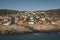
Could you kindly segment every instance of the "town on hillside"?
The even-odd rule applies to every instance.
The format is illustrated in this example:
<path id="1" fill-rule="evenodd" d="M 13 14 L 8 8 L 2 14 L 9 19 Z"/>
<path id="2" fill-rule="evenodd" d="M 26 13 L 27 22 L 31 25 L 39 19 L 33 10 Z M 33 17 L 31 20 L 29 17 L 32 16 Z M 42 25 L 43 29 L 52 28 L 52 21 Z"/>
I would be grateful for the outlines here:
<path id="1" fill-rule="evenodd" d="M 57 16 L 57 13 L 53 13 L 42 11 L 41 12 L 37 11 L 36 12 L 26 11 L 27 12 L 22 12 L 18 13 L 18 12 L 14 14 L 10 14 L 3 16 L 4 15 L 0 16 L 0 25 L 4 25 L 5 26 L 9 25 L 14 26 L 18 26 L 22 25 L 27 26 L 32 26 L 36 24 L 45 25 L 56 25 L 60 23 L 60 19 L 58 14 Z M 59 23 L 56 23 L 57 22 Z"/>

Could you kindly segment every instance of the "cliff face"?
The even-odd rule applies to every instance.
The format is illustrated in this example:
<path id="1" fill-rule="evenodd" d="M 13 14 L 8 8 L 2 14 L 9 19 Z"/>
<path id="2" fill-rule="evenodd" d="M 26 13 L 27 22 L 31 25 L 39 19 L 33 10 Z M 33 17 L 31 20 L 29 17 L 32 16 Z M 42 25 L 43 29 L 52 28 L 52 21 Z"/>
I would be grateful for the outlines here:
<path id="1" fill-rule="evenodd" d="M 46 10 L 46 11 L 35 11 L 32 14 L 29 13 L 29 14 L 25 14 L 25 12 L 28 13 L 27 11 L 16 11 L 16 10 L 0 10 L 0 16 L 2 16 L 3 15 L 3 17 L 7 15 L 12 15 L 13 14 L 13 16 L 12 17 L 15 18 L 13 19 L 13 23 L 12 23 L 12 19 L 9 20 L 5 22 L 5 21 L 0 21 L 0 23 L 2 23 L 2 25 L 0 25 L 0 34 L 14 34 L 15 33 L 17 34 L 17 33 L 25 33 L 25 32 L 58 32 L 59 31 L 60 32 L 60 9 L 54 9 L 54 10 Z M 4 24 L 4 22 L 6 23 L 11 23 L 11 24 L 8 25 L 3 25 Z M 14 23 L 16 22 L 16 24 L 18 24 L 18 26 L 13 26 Z M 16 16 L 18 19 L 16 19 Z M 36 14 L 34 14 L 35 12 Z M 7 19 L 9 19 L 8 17 Z M 16 14 L 19 13 L 19 14 Z M 17 16 L 18 16 L 18 17 Z M 0 19 L 1 20 L 1 19 Z"/>

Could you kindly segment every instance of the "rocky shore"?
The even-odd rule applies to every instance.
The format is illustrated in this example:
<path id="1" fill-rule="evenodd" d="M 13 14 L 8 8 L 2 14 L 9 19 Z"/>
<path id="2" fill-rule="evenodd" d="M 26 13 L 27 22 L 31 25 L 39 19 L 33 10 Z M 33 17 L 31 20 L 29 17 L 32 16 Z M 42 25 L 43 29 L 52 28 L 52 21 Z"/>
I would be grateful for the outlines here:
<path id="1" fill-rule="evenodd" d="M 38 26 L 40 25 L 36 26 L 34 24 L 34 27 L 30 27 L 18 26 L 0 26 L 0 34 L 20 34 L 29 33 L 40 32 L 44 32 L 45 34 L 45 32 L 49 33 L 54 32 L 60 32 L 60 26 L 52 25 L 42 25 Z"/>

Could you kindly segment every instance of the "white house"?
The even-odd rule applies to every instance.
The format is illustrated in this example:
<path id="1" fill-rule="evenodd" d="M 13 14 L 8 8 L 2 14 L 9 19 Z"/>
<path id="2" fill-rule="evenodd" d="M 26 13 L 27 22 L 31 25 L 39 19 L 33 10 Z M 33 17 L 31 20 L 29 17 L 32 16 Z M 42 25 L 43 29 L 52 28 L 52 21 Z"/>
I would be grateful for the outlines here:
<path id="1" fill-rule="evenodd" d="M 43 21 L 45 21 L 45 18 L 40 19 Z"/>
<path id="2" fill-rule="evenodd" d="M 34 24 L 34 22 L 30 21 L 32 22 L 28 22 L 29 26 L 35 25 Z"/>

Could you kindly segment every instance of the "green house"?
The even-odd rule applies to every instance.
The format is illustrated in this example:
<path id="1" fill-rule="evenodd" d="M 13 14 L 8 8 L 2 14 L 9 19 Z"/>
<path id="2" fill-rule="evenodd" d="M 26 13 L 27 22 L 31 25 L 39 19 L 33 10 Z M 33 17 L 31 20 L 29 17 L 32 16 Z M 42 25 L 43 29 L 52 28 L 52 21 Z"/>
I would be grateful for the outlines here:
<path id="1" fill-rule="evenodd" d="M 29 18 L 32 19 L 34 19 L 34 16 L 31 14 L 29 14 Z"/>

